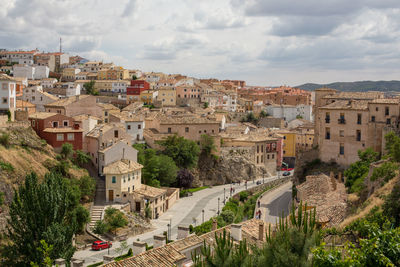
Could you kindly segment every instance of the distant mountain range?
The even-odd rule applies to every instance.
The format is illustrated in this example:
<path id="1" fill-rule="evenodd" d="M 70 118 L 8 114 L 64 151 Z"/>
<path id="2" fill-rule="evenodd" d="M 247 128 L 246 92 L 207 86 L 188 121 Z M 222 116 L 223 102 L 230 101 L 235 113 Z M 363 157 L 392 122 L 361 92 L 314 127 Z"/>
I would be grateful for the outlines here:
<path id="1" fill-rule="evenodd" d="M 308 83 L 301 85 L 295 87 L 311 91 L 322 87 L 326 87 L 343 91 L 356 91 L 360 92 L 367 91 L 381 91 L 385 92 L 394 91 L 400 91 L 400 81 L 394 81 L 367 81 L 345 82 L 338 82 L 327 84 L 322 84 Z"/>

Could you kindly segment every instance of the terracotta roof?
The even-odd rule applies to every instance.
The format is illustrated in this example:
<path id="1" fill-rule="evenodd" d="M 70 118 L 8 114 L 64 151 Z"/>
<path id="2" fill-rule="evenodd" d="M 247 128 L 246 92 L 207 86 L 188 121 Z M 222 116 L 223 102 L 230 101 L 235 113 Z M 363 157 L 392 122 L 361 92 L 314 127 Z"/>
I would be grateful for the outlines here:
<path id="1" fill-rule="evenodd" d="M 400 100 L 399 98 L 382 98 L 378 99 L 375 99 L 369 102 L 369 103 L 386 104 L 399 104 Z"/>
<path id="2" fill-rule="evenodd" d="M 366 100 L 338 100 L 325 106 L 319 107 L 322 109 L 339 109 L 358 110 L 367 110 L 368 108 L 368 101 Z"/>
<path id="3" fill-rule="evenodd" d="M 140 122 L 144 121 L 144 117 L 140 115 L 136 115 L 130 112 L 126 111 L 123 111 L 119 113 L 112 113 L 113 116 L 117 117 L 121 120 L 125 121 L 126 122 Z"/>
<path id="4" fill-rule="evenodd" d="M 98 103 L 96 104 L 106 110 L 118 110 L 120 109 L 112 104 L 108 103 Z"/>
<path id="5" fill-rule="evenodd" d="M 104 167 L 104 171 L 102 171 L 106 174 L 123 174 L 128 173 L 142 168 L 144 167 L 140 164 L 136 162 L 130 160 L 124 159 L 122 159 L 107 165 Z"/>
<path id="6" fill-rule="evenodd" d="M 30 117 L 28 118 L 37 119 L 44 119 L 57 115 L 58 113 L 42 112 L 37 112 L 28 116 Z"/>
<path id="7" fill-rule="evenodd" d="M 103 265 L 107 267 L 144 267 L 142 266 L 149 267 L 161 267 L 176 266 L 178 262 L 187 258 L 182 254 L 170 246 L 160 246 L 162 247 L 155 248 L 147 251 L 140 254 L 124 260 Z"/>
<path id="8" fill-rule="evenodd" d="M 0 80 L 5 81 L 15 81 L 15 80 L 14 78 L 9 76 L 6 74 L 4 74 L 0 73 Z"/>
<path id="9" fill-rule="evenodd" d="M 88 132 L 86 136 L 97 138 L 99 137 L 101 131 L 104 133 L 116 127 L 120 128 L 121 129 L 125 130 L 124 126 L 120 123 L 110 123 L 106 124 L 99 124 L 94 127 L 90 132 Z"/>
<path id="10" fill-rule="evenodd" d="M 134 192 L 139 194 L 153 198 L 163 195 L 167 190 L 159 188 L 152 187 L 147 185 L 143 185 L 139 188 L 134 190 Z"/>
<path id="11" fill-rule="evenodd" d="M 171 247 L 178 251 L 181 251 L 196 245 L 204 243 L 203 242 L 203 240 L 198 236 L 194 234 L 193 234 L 191 235 L 190 235 L 185 238 L 172 242 L 167 244 L 167 246 Z"/>
<path id="12" fill-rule="evenodd" d="M 192 116 L 183 116 L 169 117 L 165 116 L 161 119 L 160 120 L 160 124 L 220 124 L 217 121 L 208 119 L 208 118 Z"/>
<path id="13" fill-rule="evenodd" d="M 73 119 L 76 121 L 82 121 L 86 119 L 89 119 L 100 120 L 100 118 L 87 114 L 82 114 L 74 116 L 73 115 Z"/>
<path id="14" fill-rule="evenodd" d="M 45 105 L 46 106 L 51 106 L 64 107 L 72 103 L 77 101 L 77 97 L 75 96 L 71 96 L 71 97 L 60 99 L 58 101 Z M 85 98 L 90 97 L 89 95 L 80 95 L 78 99 L 79 100 L 81 100 Z"/>

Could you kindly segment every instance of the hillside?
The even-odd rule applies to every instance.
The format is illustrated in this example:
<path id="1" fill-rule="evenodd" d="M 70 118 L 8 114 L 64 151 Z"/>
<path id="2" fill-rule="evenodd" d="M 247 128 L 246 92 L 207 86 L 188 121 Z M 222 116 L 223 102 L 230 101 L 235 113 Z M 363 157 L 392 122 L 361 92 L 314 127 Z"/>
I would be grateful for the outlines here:
<path id="1" fill-rule="evenodd" d="M 358 81 L 354 82 L 338 82 L 326 84 L 322 84 L 308 83 L 297 86 L 295 87 L 311 91 L 322 87 L 326 87 L 336 89 L 342 91 L 360 91 L 358 92 L 367 91 L 384 91 L 382 92 L 399 91 L 400 89 L 400 81 Z"/>
<path id="2" fill-rule="evenodd" d="M 2 141 L 0 145 L 0 192 L 3 192 L 5 197 L 5 204 L 3 207 L 3 211 L 0 210 L 0 224 L 4 221 L 4 216 L 7 212 L 7 207 L 12 199 L 14 190 L 24 181 L 26 175 L 32 171 L 36 172 L 39 178 L 43 178 L 45 173 L 46 173 L 57 164 L 56 155 L 52 147 L 38 137 L 31 127 L 20 125 L 14 127 L 12 124 L 7 127 L 0 127 L 0 137 L 8 136 L 8 141 Z M 69 168 L 69 177 L 78 179 L 83 176 L 88 174 L 86 170 L 77 168 Z"/>

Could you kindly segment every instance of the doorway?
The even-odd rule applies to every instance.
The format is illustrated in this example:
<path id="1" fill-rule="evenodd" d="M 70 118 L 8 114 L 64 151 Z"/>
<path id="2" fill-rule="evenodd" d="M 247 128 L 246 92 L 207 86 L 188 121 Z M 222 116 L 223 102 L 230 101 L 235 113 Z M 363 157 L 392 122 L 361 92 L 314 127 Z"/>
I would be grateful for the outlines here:
<path id="1" fill-rule="evenodd" d="M 114 201 L 114 197 L 113 190 L 109 190 L 109 202 L 113 202 Z"/>

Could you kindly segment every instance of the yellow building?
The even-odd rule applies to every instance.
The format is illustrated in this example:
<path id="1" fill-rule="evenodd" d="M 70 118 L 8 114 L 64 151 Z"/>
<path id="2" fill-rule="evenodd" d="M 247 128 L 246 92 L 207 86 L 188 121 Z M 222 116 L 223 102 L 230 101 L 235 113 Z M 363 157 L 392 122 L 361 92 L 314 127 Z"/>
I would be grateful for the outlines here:
<path id="1" fill-rule="evenodd" d="M 277 133 L 283 136 L 283 157 L 294 157 L 292 158 L 296 157 L 296 132 L 287 130 L 281 130 L 277 131 Z"/>
<path id="2" fill-rule="evenodd" d="M 164 87 L 159 89 L 157 100 L 160 101 L 162 107 L 163 106 L 175 106 L 176 104 L 176 92 L 175 88 L 171 87 Z"/>
<path id="3" fill-rule="evenodd" d="M 100 92 L 110 92 L 112 91 L 113 83 L 116 81 L 108 80 L 96 80 L 94 86 L 94 88 Z"/>
<path id="4" fill-rule="evenodd" d="M 122 68 L 124 67 L 117 66 L 109 69 L 103 69 L 98 71 L 98 79 L 101 80 L 122 80 L 129 79 L 132 77 L 129 77 L 129 70 Z"/>
<path id="5" fill-rule="evenodd" d="M 144 105 L 152 105 L 157 97 L 159 92 L 154 90 L 145 90 L 140 93 L 140 97 L 141 103 L 142 101 Z"/>
<path id="6" fill-rule="evenodd" d="M 62 80 L 65 81 L 75 81 L 76 79 L 76 74 L 79 73 L 80 70 L 79 69 L 71 68 L 64 68 L 62 72 Z"/>

